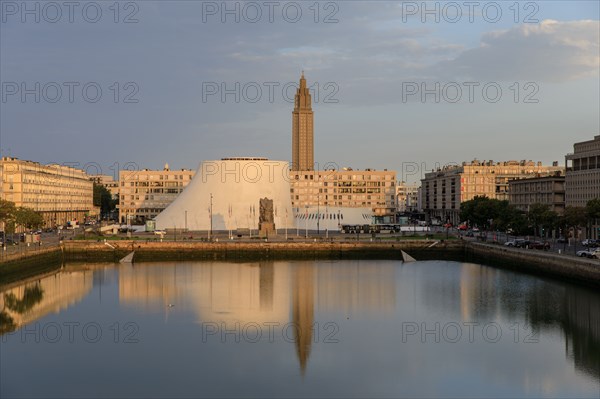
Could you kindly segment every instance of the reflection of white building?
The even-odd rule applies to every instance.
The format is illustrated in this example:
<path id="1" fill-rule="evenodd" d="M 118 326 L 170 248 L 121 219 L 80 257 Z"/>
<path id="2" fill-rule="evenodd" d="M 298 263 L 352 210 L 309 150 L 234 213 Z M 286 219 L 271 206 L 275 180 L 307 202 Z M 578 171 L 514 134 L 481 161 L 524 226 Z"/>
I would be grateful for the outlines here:
<path id="1" fill-rule="evenodd" d="M 289 321 L 290 297 L 289 292 L 290 276 L 289 263 L 280 263 L 276 268 L 272 262 L 261 262 L 240 264 L 234 263 L 177 263 L 146 264 L 143 268 L 123 265 L 119 272 L 119 296 L 122 303 L 131 304 L 153 310 L 163 309 L 167 313 L 169 304 L 175 304 L 177 309 L 189 309 L 197 315 L 199 321 L 208 322 L 224 323 L 229 326 L 236 322 L 249 323 L 278 322 L 282 324 Z"/>

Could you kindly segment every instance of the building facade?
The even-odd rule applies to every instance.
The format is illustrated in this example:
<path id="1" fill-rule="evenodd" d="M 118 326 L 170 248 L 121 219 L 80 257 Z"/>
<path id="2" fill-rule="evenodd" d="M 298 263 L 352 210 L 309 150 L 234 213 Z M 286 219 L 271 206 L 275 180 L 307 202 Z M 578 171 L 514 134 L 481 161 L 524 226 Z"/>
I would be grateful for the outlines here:
<path id="1" fill-rule="evenodd" d="M 449 222 L 455 224 L 460 223 L 460 204 L 477 196 L 485 196 L 492 199 L 509 200 L 509 181 L 522 178 L 548 176 L 564 170 L 556 161 L 553 166 L 543 166 L 541 162 L 523 161 L 508 161 L 500 162 L 475 160 L 468 163 L 464 162 L 460 165 L 449 165 L 426 174 L 422 181 L 421 206 L 430 221 Z"/>
<path id="2" fill-rule="evenodd" d="M 403 181 L 399 181 L 396 186 L 396 202 L 397 212 L 411 212 L 419 210 L 419 185 L 415 183 L 411 184 L 407 183 Z"/>
<path id="3" fill-rule="evenodd" d="M 2 157 L 0 163 L 0 197 L 5 200 L 13 202 L 18 207 L 28 207 L 38 212 L 44 217 L 44 227 L 54 227 L 65 224 L 70 221 L 82 222 L 94 212 L 93 201 L 93 184 L 89 176 L 82 170 L 56 164 L 45 165 L 12 157 Z"/>
<path id="4" fill-rule="evenodd" d="M 509 181 L 509 203 L 518 209 L 525 212 L 529 211 L 530 206 L 534 204 L 539 204 L 548 205 L 550 210 L 555 212 L 560 215 L 564 215 L 565 201 L 565 175 L 558 175 L 552 176 L 521 179 L 517 179 Z"/>
<path id="5" fill-rule="evenodd" d="M 93 175 L 95 176 L 90 176 L 90 180 L 96 184 L 104 186 L 111 194 L 112 199 L 119 199 L 119 182 L 115 180 L 112 176 L 106 175 Z"/>
<path id="6" fill-rule="evenodd" d="M 347 168 L 343 170 L 311 171 L 291 171 L 291 187 L 292 205 L 300 214 L 302 209 L 308 207 L 322 207 L 324 213 L 327 206 L 329 207 L 371 208 L 374 216 L 387 223 L 392 222 L 396 212 L 396 190 L 395 186 L 396 172 L 386 170 L 380 171 L 368 169 L 364 170 L 354 170 Z"/>
<path id="7" fill-rule="evenodd" d="M 585 207 L 590 200 L 600 198 L 600 135 L 596 135 L 593 140 L 576 143 L 574 145 L 574 152 L 565 156 L 566 166 L 565 180 L 566 206 L 579 207 Z M 585 229 L 585 237 L 596 239 L 600 237 L 599 225 L 594 224 Z"/>
<path id="8" fill-rule="evenodd" d="M 565 156 L 566 165 L 565 182 L 566 206 L 585 207 L 588 201 L 596 198 L 600 198 L 600 135 L 596 135 L 593 140 L 576 143 L 574 145 L 574 152 Z"/>
<path id="9" fill-rule="evenodd" d="M 299 87 L 295 96 L 295 103 L 292 115 L 292 170 L 297 171 L 310 171 L 314 169 L 314 135 L 313 114 L 311 102 L 311 96 L 309 90 L 306 86 L 306 81 L 304 77 L 304 73 L 302 73 Z"/>
<path id="10" fill-rule="evenodd" d="M 154 218 L 175 200 L 192 179 L 195 172 L 189 169 L 173 170 L 166 164 L 163 170 L 143 170 L 129 171 L 123 170 L 119 172 L 119 221 L 123 224 L 142 224 L 146 221 Z"/>

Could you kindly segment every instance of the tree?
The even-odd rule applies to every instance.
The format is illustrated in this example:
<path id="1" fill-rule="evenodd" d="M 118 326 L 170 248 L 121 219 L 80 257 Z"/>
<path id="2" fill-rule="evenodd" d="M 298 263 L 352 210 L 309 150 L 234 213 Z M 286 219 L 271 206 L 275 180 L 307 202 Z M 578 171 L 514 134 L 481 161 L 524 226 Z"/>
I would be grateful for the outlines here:
<path id="1" fill-rule="evenodd" d="M 550 209 L 549 205 L 538 203 L 531 205 L 529 209 L 529 219 L 532 224 L 534 228 L 534 234 L 538 232 L 538 227 L 541 227 L 540 236 L 543 236 L 544 229 L 548 230 L 556 226 L 558 221 L 558 214 Z"/>
<path id="2" fill-rule="evenodd" d="M 600 219 L 600 198 L 596 198 L 587 202 L 585 209 L 587 218 L 589 222 L 589 226 L 591 230 L 593 227 L 598 225 L 598 219 Z M 589 234 L 592 231 L 588 231 L 588 237 L 593 237 L 593 234 Z"/>
<path id="3" fill-rule="evenodd" d="M 569 206 L 566 207 L 562 218 L 561 219 L 560 223 L 563 227 L 563 231 L 566 232 L 569 228 L 573 228 L 577 230 L 580 227 L 585 226 L 587 219 L 587 215 L 586 208 Z M 567 235 L 563 233 L 564 237 L 567 238 Z"/>
<path id="4" fill-rule="evenodd" d="M 16 210 L 15 205 L 13 202 L 0 199 L 0 224 L 2 228 L 5 233 L 14 233 L 15 229 L 15 216 Z"/>
<path id="5" fill-rule="evenodd" d="M 16 209 L 14 221 L 18 225 L 20 225 L 28 229 L 40 228 L 44 224 L 44 220 L 41 214 L 37 212 L 30 208 L 24 207 L 20 207 Z"/>
<path id="6" fill-rule="evenodd" d="M 505 230 L 511 222 L 511 216 L 515 214 L 516 210 L 506 201 L 495 199 L 491 199 L 485 196 L 476 196 L 471 200 L 463 202 L 460 207 L 461 211 L 461 220 L 466 221 L 473 225 L 486 229 L 492 227 L 499 230 Z"/>
<path id="7" fill-rule="evenodd" d="M 0 222 L 7 222 L 14 219 L 14 215 L 16 210 L 15 205 L 13 202 L 0 199 Z"/>
<path id="8" fill-rule="evenodd" d="M 102 185 L 96 184 L 94 182 L 93 191 L 93 205 L 101 207 L 101 214 L 104 215 L 109 213 L 115 209 L 118 202 L 118 200 L 113 200 L 112 195 L 108 189 Z"/>

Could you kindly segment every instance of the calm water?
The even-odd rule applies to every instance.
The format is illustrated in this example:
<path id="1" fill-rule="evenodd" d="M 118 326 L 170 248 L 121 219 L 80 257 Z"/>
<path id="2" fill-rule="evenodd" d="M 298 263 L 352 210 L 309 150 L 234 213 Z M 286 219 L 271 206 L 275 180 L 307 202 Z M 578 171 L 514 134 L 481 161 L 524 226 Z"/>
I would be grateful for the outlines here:
<path id="1" fill-rule="evenodd" d="M 109 397 L 269 396 L 284 397 L 600 397 L 600 293 L 584 288 L 469 263 L 432 261 L 404 264 L 393 261 L 210 263 L 206 262 L 68 266 L 58 273 L 17 285 L 0 293 L 2 339 L 0 355 L 0 396 Z"/>

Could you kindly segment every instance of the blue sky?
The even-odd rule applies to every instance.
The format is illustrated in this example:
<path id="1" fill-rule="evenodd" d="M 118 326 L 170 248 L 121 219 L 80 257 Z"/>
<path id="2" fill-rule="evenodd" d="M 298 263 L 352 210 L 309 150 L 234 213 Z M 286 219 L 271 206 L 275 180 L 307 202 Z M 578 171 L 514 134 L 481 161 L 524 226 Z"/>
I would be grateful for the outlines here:
<path id="1" fill-rule="evenodd" d="M 41 2 L 26 2 L 35 13 L 22 15 L 24 3 L 1 1 L 0 70 L 3 97 L 0 103 L 0 151 L 4 154 L 42 162 L 72 163 L 83 167 L 98 163 L 105 174 L 130 163 L 140 168 L 158 168 L 168 161 L 172 167 L 195 168 L 201 160 L 233 156 L 258 156 L 291 160 L 291 104 L 288 100 L 302 70 L 320 98 L 315 104 L 315 160 L 321 165 L 328 163 L 357 168 L 389 168 L 411 181 L 437 165 L 477 159 L 563 161 L 575 141 L 587 140 L 600 133 L 599 26 L 598 1 L 477 2 L 471 19 L 463 2 L 427 2 L 433 13 L 425 14 L 424 2 L 359 1 L 339 2 L 275 2 L 270 23 L 266 2 L 227 2 L 227 7 L 240 9 L 238 23 L 232 13 L 221 17 L 223 2 L 161 1 L 113 2 L 77 2 L 70 22 L 67 8 L 56 9 Z M 235 90 L 238 82 L 239 103 L 231 93 L 223 98 L 206 90 L 225 87 Z M 103 94 L 94 103 L 97 87 Z M 418 167 L 418 174 L 402 172 Z M 92 24 L 99 8 L 103 14 Z M 299 8 L 303 15 L 292 22 Z M 73 87 L 73 99 L 69 101 L 69 87 Z M 23 96 L 22 88 L 34 91 Z"/>

